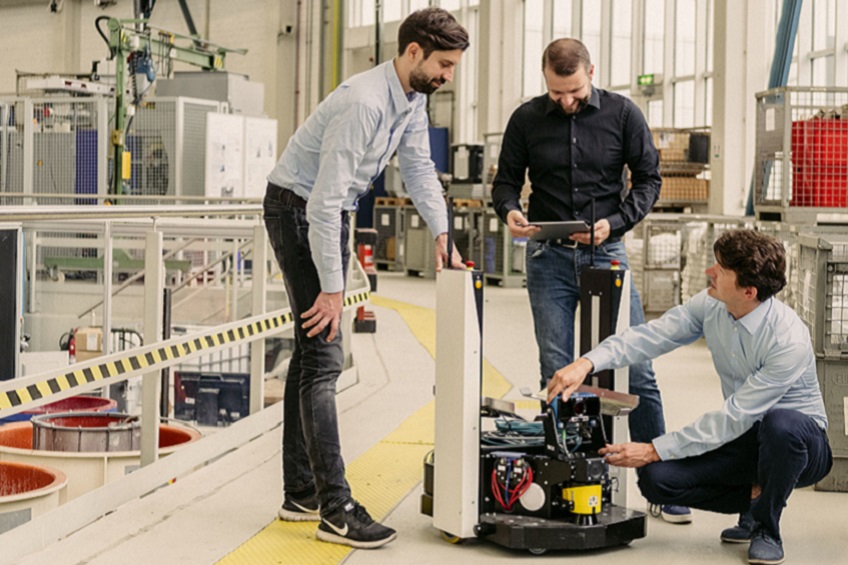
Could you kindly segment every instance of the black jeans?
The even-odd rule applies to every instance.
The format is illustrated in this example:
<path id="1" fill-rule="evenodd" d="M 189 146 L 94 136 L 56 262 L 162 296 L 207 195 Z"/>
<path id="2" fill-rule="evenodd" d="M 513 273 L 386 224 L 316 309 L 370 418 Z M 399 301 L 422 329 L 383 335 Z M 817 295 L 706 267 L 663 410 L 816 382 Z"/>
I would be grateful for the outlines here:
<path id="1" fill-rule="evenodd" d="M 270 242 L 282 272 L 295 322 L 295 347 L 291 358 L 285 385 L 283 432 L 283 478 L 285 492 L 297 498 L 317 492 L 323 516 L 351 499 L 350 488 L 345 478 L 345 468 L 341 453 L 335 397 L 337 381 L 344 363 L 340 331 L 331 343 L 326 341 L 330 325 L 319 335 L 309 338 L 302 326 L 301 313 L 311 308 L 321 290 L 317 271 L 312 260 L 308 238 L 309 227 L 303 201 L 283 204 L 279 198 L 284 193 L 270 185 L 264 201 L 264 219 Z M 345 275 L 350 255 L 348 248 L 349 224 L 347 212 L 342 212 L 341 255 Z"/>
<path id="2" fill-rule="evenodd" d="M 779 522 L 782 511 L 793 489 L 812 485 L 826 476 L 832 465 L 832 455 L 826 433 L 808 416 L 794 410 L 773 409 L 747 432 L 738 438 L 714 450 L 698 456 L 672 461 L 661 461 L 644 466 L 638 483 L 643 495 L 650 501 L 657 504 L 677 504 L 722 513 L 743 513 L 750 510 L 753 517 L 772 535 L 780 539 Z M 751 501 L 751 486 L 755 483 L 761 486 L 762 492 L 758 499 Z"/>

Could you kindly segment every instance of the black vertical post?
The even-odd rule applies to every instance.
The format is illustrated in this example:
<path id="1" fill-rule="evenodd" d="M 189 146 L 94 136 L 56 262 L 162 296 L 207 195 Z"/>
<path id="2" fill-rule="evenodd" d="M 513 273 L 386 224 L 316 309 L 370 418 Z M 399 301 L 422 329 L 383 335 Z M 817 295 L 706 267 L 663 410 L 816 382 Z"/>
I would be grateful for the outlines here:
<path id="1" fill-rule="evenodd" d="M 16 363 L 17 353 L 16 348 L 20 347 L 17 330 L 19 323 L 17 316 L 17 302 L 18 298 L 17 289 L 18 265 L 18 230 L 1 230 L 0 235 L 0 329 L 0 373 L 0 381 L 13 379 L 16 375 Z"/>
<path id="2" fill-rule="evenodd" d="M 453 197 L 448 195 L 447 202 L 447 217 L 448 221 L 447 238 L 447 263 L 446 268 L 452 268 L 453 236 L 452 232 L 453 230 Z"/>
<path id="3" fill-rule="evenodd" d="M 162 341 L 170 339 L 171 335 L 172 288 L 165 288 L 163 292 L 163 316 Z M 167 367 L 161 370 L 160 416 L 164 417 L 168 417 L 169 413 L 169 393 L 170 369 Z"/>
<path id="4" fill-rule="evenodd" d="M 595 255 L 595 233 L 594 233 L 596 218 L 595 200 L 596 199 L 592 198 L 591 203 L 591 210 L 590 241 L 591 245 L 590 250 L 591 254 L 590 261 L 590 266 L 594 269 Z"/>

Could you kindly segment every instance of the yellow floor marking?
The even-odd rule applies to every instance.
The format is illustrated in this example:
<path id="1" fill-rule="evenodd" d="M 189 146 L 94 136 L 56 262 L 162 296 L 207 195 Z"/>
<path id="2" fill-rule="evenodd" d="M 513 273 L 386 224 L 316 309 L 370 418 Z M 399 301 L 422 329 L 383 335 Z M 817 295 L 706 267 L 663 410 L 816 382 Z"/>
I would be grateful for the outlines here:
<path id="1" fill-rule="evenodd" d="M 408 418 L 395 430 L 346 467 L 346 476 L 355 497 L 364 505 L 375 520 L 380 521 L 423 479 L 423 458 L 433 447 L 435 415 L 434 402 L 430 401 Z M 342 546 L 315 540 L 316 522 L 286 522 L 275 520 L 255 536 L 218 562 L 219 565 L 264 564 L 302 564 L 329 565 L 339 563 L 352 549 Z M 370 300 L 374 305 L 396 310 L 409 327 L 413 334 L 432 356 L 435 352 L 435 314 L 433 310 L 372 295 Z M 483 378 L 483 395 L 500 398 L 510 390 L 511 384 L 492 366 L 484 359 Z"/>

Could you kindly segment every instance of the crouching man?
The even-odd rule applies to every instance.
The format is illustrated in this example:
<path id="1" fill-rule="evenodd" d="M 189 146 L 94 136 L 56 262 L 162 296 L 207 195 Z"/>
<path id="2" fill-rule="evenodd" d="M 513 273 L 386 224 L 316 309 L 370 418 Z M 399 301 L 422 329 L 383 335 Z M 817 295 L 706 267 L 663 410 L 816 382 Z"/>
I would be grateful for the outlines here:
<path id="1" fill-rule="evenodd" d="M 740 513 L 738 524 L 721 532 L 722 542 L 749 543 L 748 559 L 751 564 L 780 564 L 785 559 L 779 525 L 782 510 L 794 488 L 808 486 L 824 478 L 832 467 L 832 456 L 826 433 L 827 419 L 817 378 L 815 359 L 808 330 L 794 312 L 773 296 L 785 286 L 785 253 L 781 242 L 755 231 L 737 230 L 724 233 L 714 245 L 716 263 L 705 271 L 711 280 L 710 287 L 656 320 L 628 329 L 619 336 L 612 336 L 584 356 L 555 373 L 548 386 L 549 402 L 559 395 L 566 399 L 593 372 L 619 368 L 651 359 L 704 337 L 710 350 L 725 402 L 681 429 L 661 436 L 648 443 L 610 444 L 600 451 L 615 466 L 642 468 L 638 485 L 644 496 L 653 503 L 682 505 L 721 513 Z"/>

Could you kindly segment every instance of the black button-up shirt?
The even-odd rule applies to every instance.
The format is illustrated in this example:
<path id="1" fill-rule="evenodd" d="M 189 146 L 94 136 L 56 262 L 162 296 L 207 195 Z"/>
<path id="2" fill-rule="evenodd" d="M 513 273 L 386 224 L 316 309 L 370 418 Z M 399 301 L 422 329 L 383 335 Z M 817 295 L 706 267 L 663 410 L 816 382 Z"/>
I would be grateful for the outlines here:
<path id="1" fill-rule="evenodd" d="M 647 215 L 658 198 L 661 185 L 658 154 L 645 118 L 632 101 L 620 95 L 593 87 L 588 103 L 577 115 L 569 116 L 546 94 L 532 99 L 520 106 L 511 117 L 504 133 L 497 174 L 494 180 L 492 197 L 495 210 L 504 222 L 510 210 L 522 211 L 519 199 L 527 169 L 532 188 L 527 215 L 529 221 L 591 220 L 591 199 L 595 199 L 596 220 L 607 218 L 611 228 L 610 238 L 621 236 Z M 630 168 L 632 187 L 625 195 L 624 164 Z"/>

